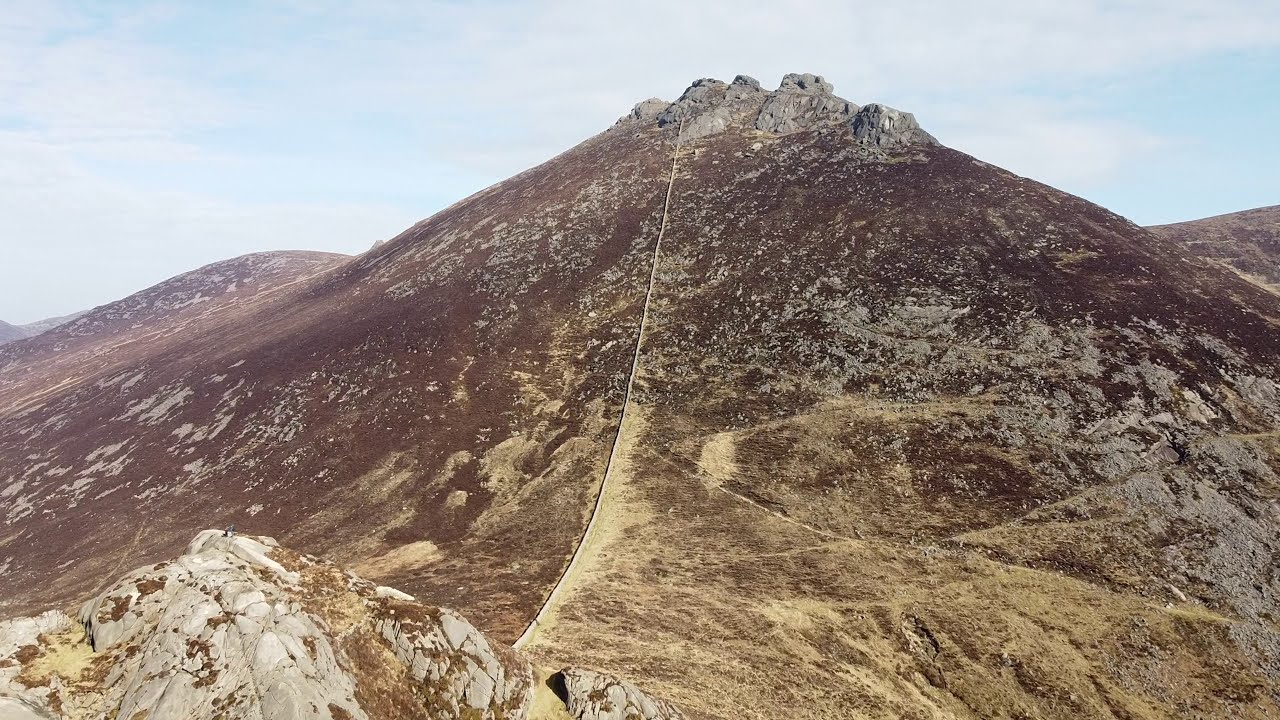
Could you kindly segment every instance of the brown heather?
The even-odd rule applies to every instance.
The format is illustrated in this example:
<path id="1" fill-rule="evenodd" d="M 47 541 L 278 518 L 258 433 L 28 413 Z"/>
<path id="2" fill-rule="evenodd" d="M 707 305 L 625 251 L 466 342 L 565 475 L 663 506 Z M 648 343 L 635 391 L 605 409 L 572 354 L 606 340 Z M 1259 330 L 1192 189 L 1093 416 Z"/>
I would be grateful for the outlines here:
<path id="1" fill-rule="evenodd" d="M 1280 714 L 1280 396 L 1280 297 L 1236 272 L 1261 273 L 1230 260 L 1208 260 L 1088 202 L 936 145 L 871 152 L 841 126 L 776 135 L 740 125 L 681 144 L 627 422 L 618 426 L 676 142 L 676 126 L 630 119 L 546 163 L 460 202 L 358 258 L 291 254 L 222 263 L 215 282 L 182 277 L 54 331 L 0 348 L 0 481 L 6 489 L 0 562 L 12 558 L 1 599 L 7 616 L 78 600 L 122 569 L 169 556 L 199 528 L 231 524 L 371 572 L 371 579 L 460 612 L 501 642 L 520 636 L 565 568 L 591 514 L 614 435 L 622 435 L 597 525 L 558 599 L 523 650 L 545 667 L 606 667 L 669 699 L 693 718 L 1273 718 Z M 420 717 L 430 705 L 395 674 L 405 672 L 361 624 L 341 644 L 362 679 L 358 699 L 372 718 Z M 342 578 L 300 567 L 316 614 L 337 627 L 354 621 L 333 598 Z"/>

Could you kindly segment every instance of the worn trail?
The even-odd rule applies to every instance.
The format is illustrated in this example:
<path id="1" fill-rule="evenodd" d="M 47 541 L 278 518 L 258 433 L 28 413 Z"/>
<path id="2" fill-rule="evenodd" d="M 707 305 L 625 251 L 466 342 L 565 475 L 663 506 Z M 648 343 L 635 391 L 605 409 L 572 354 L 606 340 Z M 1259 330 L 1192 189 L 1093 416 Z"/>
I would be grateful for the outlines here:
<path id="1" fill-rule="evenodd" d="M 569 585 L 580 561 L 589 547 L 612 479 L 612 473 L 618 456 L 640 362 L 640 357 L 656 282 L 656 273 L 663 237 L 667 227 L 681 144 L 683 125 L 682 119 L 675 141 L 659 230 L 651 258 L 650 271 L 638 330 L 618 425 L 591 515 L 573 555 L 558 581 L 547 596 L 538 612 L 513 645 L 517 649 L 523 648 L 533 639 L 539 626 L 556 605 L 565 587 Z"/>

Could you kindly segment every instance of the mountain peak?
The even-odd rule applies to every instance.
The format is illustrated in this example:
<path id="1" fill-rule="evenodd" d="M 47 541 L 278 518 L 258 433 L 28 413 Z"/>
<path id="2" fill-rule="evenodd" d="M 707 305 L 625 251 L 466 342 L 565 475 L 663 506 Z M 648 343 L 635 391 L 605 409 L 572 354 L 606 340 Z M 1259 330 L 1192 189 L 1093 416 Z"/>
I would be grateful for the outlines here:
<path id="1" fill-rule="evenodd" d="M 824 80 L 823 76 L 806 73 L 791 73 L 784 76 L 778 91 L 783 91 L 810 94 L 833 94 L 835 86 Z"/>
<path id="2" fill-rule="evenodd" d="M 731 83 L 712 78 L 695 79 L 674 103 L 652 98 L 639 103 L 619 123 L 628 122 L 682 127 L 682 139 L 693 140 L 722 132 L 728 128 L 753 129 L 778 135 L 828 128 L 848 128 L 859 143 L 879 149 L 899 148 L 917 144 L 938 144 L 935 138 L 920 128 L 912 114 L 875 103 L 862 107 L 834 94 L 834 85 L 822 76 L 809 73 L 791 73 L 784 76 L 776 91 L 767 92 L 755 78 L 738 74 Z"/>

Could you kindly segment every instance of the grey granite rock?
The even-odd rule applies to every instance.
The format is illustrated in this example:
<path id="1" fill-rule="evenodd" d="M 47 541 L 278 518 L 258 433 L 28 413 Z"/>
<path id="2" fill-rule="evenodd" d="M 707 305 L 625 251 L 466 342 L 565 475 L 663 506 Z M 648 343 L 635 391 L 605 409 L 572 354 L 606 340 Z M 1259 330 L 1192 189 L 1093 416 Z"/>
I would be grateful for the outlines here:
<path id="1" fill-rule="evenodd" d="M 483 633 L 452 610 L 423 605 L 399 590 L 375 585 L 319 559 L 282 550 L 272 538 L 201 531 L 178 559 L 133 571 L 82 606 L 79 616 L 83 634 L 66 614 L 57 611 L 0 623 L 0 720 L 140 718 L 151 720 L 367 720 L 371 713 L 363 702 L 379 702 L 389 678 L 404 684 L 403 697 L 421 703 L 425 714 L 445 720 L 526 720 L 533 703 L 534 667 L 514 650 L 490 642 Z M 576 701 L 588 717 L 679 718 L 679 712 L 614 678 L 575 670 L 569 676 L 574 689 L 594 682 L 630 716 L 592 705 L 589 697 Z M 50 653 L 79 659 L 80 665 L 62 663 L 65 675 L 44 672 L 34 681 L 23 674 Z"/>
<path id="2" fill-rule="evenodd" d="M 782 135 L 802 131 L 848 127 L 860 144 L 882 151 L 898 149 L 915 144 L 937 144 L 936 140 L 920 128 L 912 115 L 876 103 L 863 108 L 834 94 L 834 85 L 821 76 L 807 73 L 793 73 L 785 76 L 776 91 L 766 92 L 757 80 L 740 74 L 730 83 L 711 78 L 697 79 L 673 104 L 653 98 L 640 103 L 619 122 L 655 123 L 660 127 L 680 126 L 682 141 L 692 141 L 734 128 L 748 129 Z"/>
<path id="3" fill-rule="evenodd" d="M 65 631 L 75 625 L 64 612 L 54 610 L 35 617 L 21 618 L 0 622 L 0 720 L 30 720 L 56 717 L 47 711 L 56 688 L 43 686 L 31 687 L 17 680 L 23 669 L 20 663 L 4 660 L 18 657 L 27 649 L 39 646 L 42 636 Z"/>
<path id="4" fill-rule="evenodd" d="M 834 95 L 834 86 L 819 76 L 808 74 L 789 74 L 784 77 L 779 88 L 768 95 L 755 121 L 755 129 L 781 134 L 847 123 L 858 110 L 856 105 Z"/>
<path id="5" fill-rule="evenodd" d="M 355 697 L 355 680 L 341 665 L 338 652 L 324 622 L 302 607 L 295 589 L 301 579 L 298 572 L 287 570 L 271 556 L 274 543 L 270 538 L 226 537 L 218 530 L 202 532 L 178 560 L 134 572 L 83 606 L 79 615 L 95 652 L 113 654 L 116 660 L 101 689 L 102 707 L 117 710 L 120 717 L 144 716 L 153 719 L 214 717 L 213 709 L 228 718 L 261 717 L 267 720 L 366 718 Z"/>
<path id="6" fill-rule="evenodd" d="M 592 670 L 571 667 L 560 671 L 559 676 L 563 681 L 563 689 L 570 716 L 576 720 L 681 720 L 685 717 L 681 711 L 668 702 L 648 694 L 631 684 L 616 677 Z"/>
<path id="7" fill-rule="evenodd" d="M 16 697 L 0 696 L 0 720 L 52 720 L 57 717 L 46 709 Z"/>
<path id="8" fill-rule="evenodd" d="M 656 121 L 659 115 L 669 107 L 671 103 L 659 98 L 651 98 L 636 104 L 629 115 L 622 120 L 636 120 L 650 122 Z"/>
<path id="9" fill-rule="evenodd" d="M 678 99 L 657 116 L 657 122 L 660 127 L 675 125 L 706 112 L 715 110 L 723 105 L 729 85 L 722 81 L 709 78 L 703 78 L 693 82 Z"/>
<path id="10" fill-rule="evenodd" d="M 733 80 L 726 92 L 726 96 L 730 99 L 743 99 L 752 97 L 759 94 L 763 91 L 759 81 L 752 77 L 744 75 L 738 75 Z"/>
<path id="11" fill-rule="evenodd" d="M 938 144 L 935 138 L 920 128 L 913 114 L 878 104 L 869 104 L 858 111 L 852 119 L 851 126 L 855 138 L 868 145 L 883 149 L 895 149 L 915 144 L 934 145 Z"/>
<path id="12" fill-rule="evenodd" d="M 65 630 L 73 625 L 72 619 L 60 610 L 52 610 L 35 617 L 21 618 L 0 622 L 0 658 L 12 655 L 21 647 L 34 644 L 40 635 Z"/>
<path id="13" fill-rule="evenodd" d="M 533 677 L 531 665 L 511 651 L 491 645 L 482 633 L 455 612 L 447 609 L 427 609 L 402 603 L 388 602 L 377 614 L 375 630 L 410 671 L 412 678 L 423 685 L 427 695 L 435 699 L 435 708 L 449 717 L 462 717 L 468 709 L 476 719 L 519 718 L 526 716 L 531 701 Z"/>
<path id="14" fill-rule="evenodd" d="M 784 76 L 778 92 L 787 92 L 805 94 L 832 95 L 835 87 L 821 76 L 807 73 L 800 74 L 792 73 Z"/>

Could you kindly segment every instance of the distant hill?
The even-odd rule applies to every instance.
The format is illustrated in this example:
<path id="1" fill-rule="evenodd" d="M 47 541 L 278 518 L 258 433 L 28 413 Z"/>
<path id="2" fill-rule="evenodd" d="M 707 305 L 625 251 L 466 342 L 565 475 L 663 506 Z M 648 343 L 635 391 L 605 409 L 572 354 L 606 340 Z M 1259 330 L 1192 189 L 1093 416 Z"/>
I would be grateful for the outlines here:
<path id="1" fill-rule="evenodd" d="M 90 310 L 83 310 L 71 314 L 55 317 L 48 318 L 20 326 L 31 335 L 37 335 L 62 325 L 78 318 L 92 311 Z"/>
<path id="2" fill-rule="evenodd" d="M 16 326 L 0 320 L 0 344 L 2 344 L 27 337 L 31 334 L 28 330 L 21 326 Z"/>
<path id="3" fill-rule="evenodd" d="M 1229 268 L 1255 283 L 1263 286 L 1274 292 L 1280 292 L 1280 206 L 1270 206 L 1185 222 L 1150 227 L 1151 232 L 1180 242 L 1193 253 Z"/>
<path id="4" fill-rule="evenodd" d="M 214 319 L 223 319 L 253 305 L 268 294 L 346 262 L 350 256 L 322 252 L 288 251 L 256 253 L 218 262 L 178 276 L 114 302 L 78 314 L 23 342 L 0 347 L 0 395 L 98 372 L 173 343 L 184 344 L 183 335 Z"/>
<path id="5" fill-rule="evenodd" d="M 38 335 L 84 315 L 90 311 L 82 311 L 68 315 L 48 319 L 22 325 L 13 325 L 0 320 L 0 345 L 16 340 Z"/>

